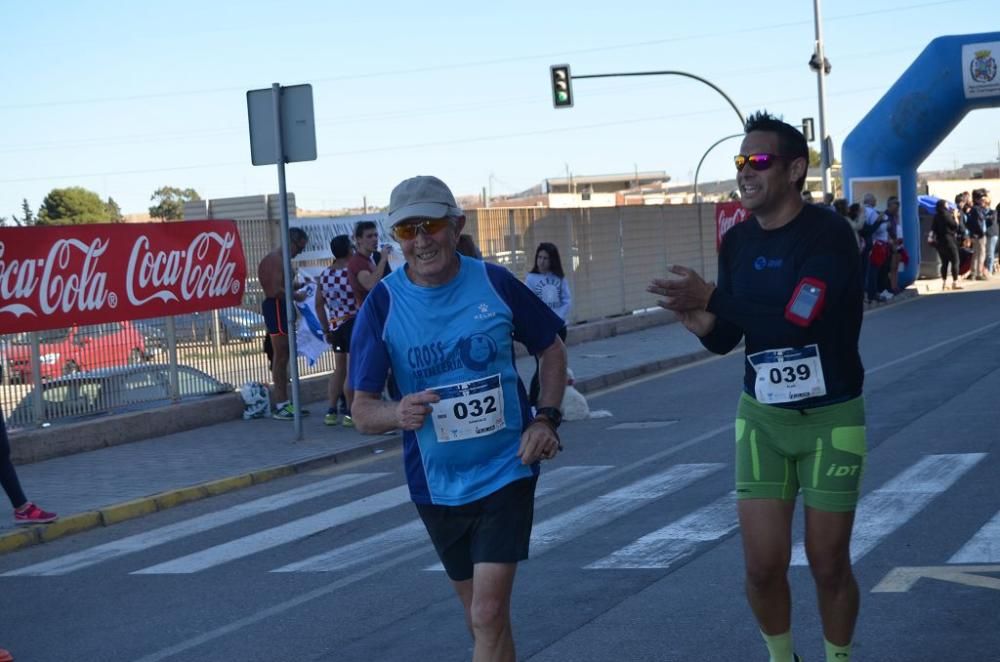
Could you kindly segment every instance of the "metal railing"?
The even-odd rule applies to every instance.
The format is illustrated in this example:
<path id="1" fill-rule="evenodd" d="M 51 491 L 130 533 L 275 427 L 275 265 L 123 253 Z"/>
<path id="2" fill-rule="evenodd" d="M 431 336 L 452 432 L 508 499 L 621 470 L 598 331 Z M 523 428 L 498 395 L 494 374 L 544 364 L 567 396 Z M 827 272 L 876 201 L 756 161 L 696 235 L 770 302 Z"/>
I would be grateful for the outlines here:
<path id="1" fill-rule="evenodd" d="M 101 324 L 33 333 L 0 335 L 0 404 L 12 430 L 168 403 L 235 388 L 249 381 L 270 383 L 270 372 L 264 350 L 265 328 L 259 311 L 262 294 L 256 278 L 256 266 L 277 238 L 276 220 L 237 220 L 249 275 L 242 307 L 147 320 L 109 321 Z M 652 278 L 664 275 L 669 264 L 705 265 L 706 279 L 716 278 L 714 214 L 708 213 L 704 228 L 698 228 L 697 205 L 667 205 L 561 209 L 535 208 L 498 208 L 467 210 L 466 232 L 472 235 L 486 260 L 505 266 L 521 279 L 531 269 L 537 244 L 545 241 L 557 245 L 573 296 L 571 323 L 626 314 L 655 305 L 645 286 Z M 333 372 L 332 352 L 327 352 L 312 366 L 300 356 L 298 373 L 304 378 Z M 322 262 L 296 262 L 295 267 L 319 266 Z"/>

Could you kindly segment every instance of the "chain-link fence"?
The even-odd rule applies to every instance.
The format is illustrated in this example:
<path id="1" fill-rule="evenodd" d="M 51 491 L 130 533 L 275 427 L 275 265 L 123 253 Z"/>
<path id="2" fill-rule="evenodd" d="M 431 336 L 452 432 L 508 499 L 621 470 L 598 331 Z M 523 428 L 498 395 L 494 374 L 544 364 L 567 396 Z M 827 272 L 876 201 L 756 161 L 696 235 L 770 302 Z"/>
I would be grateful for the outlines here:
<path id="1" fill-rule="evenodd" d="M 270 371 L 264 350 L 265 330 L 260 305 L 263 295 L 256 277 L 256 264 L 277 245 L 279 226 L 268 200 L 262 202 L 262 218 L 237 220 L 249 274 L 241 307 L 144 320 L 111 321 L 96 325 L 0 336 L 0 403 L 11 428 L 35 426 L 162 404 L 236 388 L 249 381 L 270 382 Z M 572 323 L 631 313 L 655 305 L 644 289 L 652 278 L 664 275 L 669 264 L 684 264 L 699 270 L 708 280 L 716 277 L 714 213 L 706 212 L 700 228 L 695 204 L 581 209 L 510 208 L 467 210 L 466 232 L 472 235 L 486 260 L 505 266 L 521 279 L 532 268 L 536 247 L 543 241 L 557 245 L 573 296 Z M 333 371 L 332 352 L 327 352 L 313 365 L 299 357 L 299 375 L 304 378 Z M 295 261 L 296 268 L 325 265 L 322 261 Z M 226 210 L 215 210 L 214 216 L 222 218 Z"/>

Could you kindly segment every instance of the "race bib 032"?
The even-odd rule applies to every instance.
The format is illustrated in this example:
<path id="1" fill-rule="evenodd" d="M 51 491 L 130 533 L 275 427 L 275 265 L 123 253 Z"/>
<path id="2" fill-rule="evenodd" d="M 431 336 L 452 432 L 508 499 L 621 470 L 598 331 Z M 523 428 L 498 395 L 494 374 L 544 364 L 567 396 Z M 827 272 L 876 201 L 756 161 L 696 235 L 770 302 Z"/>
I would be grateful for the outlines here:
<path id="1" fill-rule="evenodd" d="M 500 373 L 486 378 L 431 389 L 440 396 L 441 400 L 436 403 L 431 403 L 434 429 L 439 442 L 449 442 L 470 439 L 491 434 L 505 428 L 503 395 Z"/>

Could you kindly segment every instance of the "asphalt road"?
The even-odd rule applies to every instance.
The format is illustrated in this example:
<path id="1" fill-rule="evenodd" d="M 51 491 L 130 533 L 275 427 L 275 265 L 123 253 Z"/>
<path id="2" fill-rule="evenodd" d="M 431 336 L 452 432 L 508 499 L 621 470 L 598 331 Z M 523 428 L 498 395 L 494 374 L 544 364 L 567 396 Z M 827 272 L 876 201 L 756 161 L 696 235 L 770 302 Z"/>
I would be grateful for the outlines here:
<path id="1" fill-rule="evenodd" d="M 0 557 L 0 646 L 12 649 L 18 662 L 111 661 L 466 661 L 472 652 L 457 601 L 406 498 L 398 453 L 365 463 L 299 475 Z M 741 551 L 732 498 L 732 423 L 742 371 L 742 355 L 733 355 L 636 381 L 590 398 L 591 407 L 613 415 L 564 425 L 565 453 L 542 469 L 531 559 L 519 568 L 514 599 L 514 625 L 519 659 L 537 662 L 632 660 L 667 661 L 768 659 L 743 596 Z M 925 297 L 867 315 L 863 333 L 870 453 L 853 553 L 863 598 L 854 659 L 909 662 L 1000 660 L 1000 289 Z M 808 567 L 793 564 L 794 636 L 806 662 L 823 659 L 821 633 Z"/>

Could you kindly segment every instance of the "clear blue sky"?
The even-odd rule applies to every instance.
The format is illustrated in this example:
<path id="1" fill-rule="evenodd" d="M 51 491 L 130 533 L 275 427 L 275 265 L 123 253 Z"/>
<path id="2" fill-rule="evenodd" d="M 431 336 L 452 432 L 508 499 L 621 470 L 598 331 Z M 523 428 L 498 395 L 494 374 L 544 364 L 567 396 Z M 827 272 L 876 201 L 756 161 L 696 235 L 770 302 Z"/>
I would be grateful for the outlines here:
<path id="1" fill-rule="evenodd" d="M 220 2 L 190 1 L 26 3 L 3 2 L 4 37 L 0 42 L 4 94 L 0 104 L 0 216 L 19 215 L 22 197 L 35 209 L 51 188 L 81 186 L 115 199 L 125 213 L 144 212 L 158 186 L 194 187 L 205 198 L 276 192 L 276 168 L 250 166 L 245 91 L 279 84 L 313 84 L 319 159 L 287 166 L 288 187 L 306 209 L 384 204 L 397 181 L 416 174 L 438 174 L 460 195 L 477 193 L 491 181 L 496 194 L 516 192 L 569 171 L 582 175 L 663 169 L 677 182 L 690 181 L 701 154 L 717 139 L 741 129 L 731 108 L 710 88 L 681 77 L 667 77 L 574 81 L 575 109 L 553 110 L 548 79 L 550 63 L 570 63 L 574 74 L 671 69 L 687 71 L 715 82 L 747 113 L 765 107 L 791 121 L 818 114 L 816 76 L 806 67 L 814 42 L 812 0 L 573 2 L 316 2 L 303 0 Z M 838 157 L 841 141 L 935 36 L 1000 29 L 996 0 L 824 0 L 824 44 L 833 69 L 827 80 L 827 119 Z M 971 112 L 924 164 L 925 169 L 998 159 L 1000 108 Z M 737 141 L 714 150 L 703 167 L 702 181 L 731 177 Z"/>

